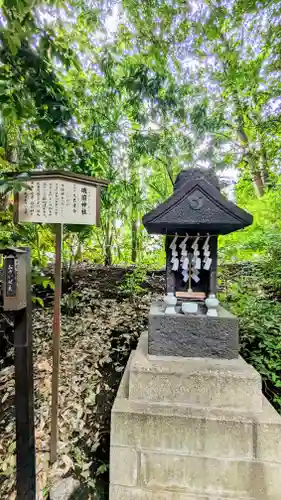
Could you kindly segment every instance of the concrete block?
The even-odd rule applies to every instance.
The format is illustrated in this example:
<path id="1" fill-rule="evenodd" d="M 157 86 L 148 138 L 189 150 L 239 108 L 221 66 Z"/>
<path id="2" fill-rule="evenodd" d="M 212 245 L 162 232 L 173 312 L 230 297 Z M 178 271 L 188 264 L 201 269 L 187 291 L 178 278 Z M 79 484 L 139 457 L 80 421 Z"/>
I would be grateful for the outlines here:
<path id="1" fill-rule="evenodd" d="M 150 490 L 142 488 L 128 488 L 114 485 L 110 487 L 110 497 L 114 500 L 255 500 L 251 497 L 247 496 L 239 497 L 241 498 L 230 496 L 222 496 L 216 492 L 214 495 L 200 495 L 177 491 L 161 490 Z"/>
<path id="2" fill-rule="evenodd" d="M 211 317 L 201 313 L 184 315 L 180 312 L 173 315 L 166 315 L 163 306 L 160 302 L 154 302 L 151 307 L 149 315 L 148 332 L 148 353 L 154 355 L 162 355 L 186 357 L 201 357 L 222 358 L 229 359 L 238 358 L 239 346 L 239 334 L 238 319 L 219 305 L 217 317 Z"/>
<path id="3" fill-rule="evenodd" d="M 138 478 L 139 460 L 138 453 L 134 450 L 128 447 L 124 447 L 110 446 L 110 484 L 116 484 L 126 486 L 134 486 L 137 484 Z"/>
<path id="4" fill-rule="evenodd" d="M 254 454 L 253 443 L 253 426 L 250 419 L 234 419 L 226 415 L 214 416 L 202 411 L 200 415 L 187 414 L 183 416 L 165 414 L 165 412 L 157 414 L 150 414 L 147 410 L 147 414 L 113 412 L 111 424 L 111 443 L 115 445 L 130 446 L 140 450 L 148 449 L 161 450 L 175 450 L 189 454 L 205 454 L 218 457 L 230 457 L 253 458 Z"/>
<path id="5" fill-rule="evenodd" d="M 150 452 L 141 454 L 141 466 L 140 475 L 143 486 L 152 489 L 185 489 L 189 493 L 232 495 L 236 494 L 235 498 L 243 496 L 251 496 L 258 500 L 280 500 L 281 483 L 280 464 L 274 464 L 266 462 L 228 459 L 217 459 L 208 457 L 190 456 L 168 453 L 164 454 Z"/>
<path id="6" fill-rule="evenodd" d="M 111 422 L 111 445 L 129 446 L 139 450 L 167 450 L 184 451 L 188 454 L 204 454 L 210 456 L 225 458 L 250 458 L 281 463 L 281 417 L 263 396 L 263 405 L 262 412 L 257 414 L 232 412 L 227 410 L 176 406 L 172 404 L 162 405 L 139 402 L 133 402 L 127 399 L 117 398 L 113 406 Z"/>
<path id="7" fill-rule="evenodd" d="M 207 358 L 152 357 L 147 355 L 147 335 L 143 334 L 131 362 L 129 382 L 129 398 L 136 401 L 159 402 L 165 403 L 172 402 L 179 404 L 224 408 L 261 411 L 262 404 L 261 391 L 261 379 L 258 373 L 241 358 L 229 360 L 222 360 Z"/>
<path id="8" fill-rule="evenodd" d="M 232 408 L 239 408 L 243 410 L 249 410 L 261 407 L 260 396 L 253 385 L 252 381 L 246 380 L 243 386 L 236 378 L 229 378 L 224 383 L 223 379 L 214 375 L 210 376 L 198 373 L 198 375 L 192 376 L 166 375 L 160 374 L 153 376 L 143 373 L 132 373 L 130 381 L 130 398 L 134 400 L 161 402 L 171 402 L 189 405 L 196 405 L 209 407 Z"/>
<path id="9" fill-rule="evenodd" d="M 265 398 L 263 396 L 263 412 L 256 417 L 254 424 L 254 436 L 256 436 L 255 445 L 255 456 L 259 459 L 275 462 L 281 462 L 281 417 Z"/>

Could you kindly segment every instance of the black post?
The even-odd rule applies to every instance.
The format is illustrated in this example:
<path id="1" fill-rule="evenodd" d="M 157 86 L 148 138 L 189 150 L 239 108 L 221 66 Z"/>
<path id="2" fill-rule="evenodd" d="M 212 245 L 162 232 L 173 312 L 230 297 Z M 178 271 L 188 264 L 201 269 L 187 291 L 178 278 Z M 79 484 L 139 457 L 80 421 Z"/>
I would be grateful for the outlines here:
<path id="1" fill-rule="evenodd" d="M 211 246 L 210 244 L 212 262 L 211 266 L 210 275 L 210 293 L 216 295 L 217 289 L 217 255 L 218 241 L 218 237 L 216 236 L 212 236 L 211 239 Z"/>
<path id="2" fill-rule="evenodd" d="M 15 403 L 16 425 L 16 463 L 17 469 L 16 478 L 17 500 L 35 500 L 36 496 L 35 448 L 34 425 L 34 397 L 33 374 L 32 347 L 32 311 L 31 288 L 31 278 L 30 249 L 25 247 L 26 271 L 26 307 L 15 312 L 14 342 L 15 346 Z"/>
<path id="3" fill-rule="evenodd" d="M 165 245 L 166 257 L 166 293 L 175 293 L 176 284 L 175 279 L 175 275 L 173 271 L 172 270 L 173 265 L 171 262 L 172 251 L 170 250 L 169 246 L 171 243 L 172 239 L 167 236 L 166 237 Z"/>

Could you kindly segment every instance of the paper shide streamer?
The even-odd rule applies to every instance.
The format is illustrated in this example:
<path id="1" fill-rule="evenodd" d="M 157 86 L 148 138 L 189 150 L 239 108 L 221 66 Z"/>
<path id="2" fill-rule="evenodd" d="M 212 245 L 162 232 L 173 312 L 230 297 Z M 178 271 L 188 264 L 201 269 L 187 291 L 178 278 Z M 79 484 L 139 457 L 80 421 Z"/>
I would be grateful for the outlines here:
<path id="1" fill-rule="evenodd" d="M 177 247 L 177 242 L 178 238 L 177 234 L 176 234 L 171 243 L 169 248 L 172 250 L 172 255 L 171 262 L 173 265 L 172 270 L 174 271 L 178 271 L 179 267 L 179 261 Z"/>
<path id="2" fill-rule="evenodd" d="M 212 262 L 212 258 L 209 256 L 211 255 L 209 241 L 210 241 L 210 237 L 209 234 L 206 238 L 206 239 L 203 246 L 203 260 L 204 266 L 203 264 L 203 269 L 208 271 L 210 269 Z"/>
<path id="3" fill-rule="evenodd" d="M 182 271 L 183 281 L 187 283 L 188 277 L 189 262 L 187 246 L 187 242 L 189 238 L 189 235 L 187 234 L 179 246 L 181 250 L 181 257 L 180 259 Z"/>
<path id="4" fill-rule="evenodd" d="M 210 247 L 210 235 L 204 236 L 205 241 L 202 247 L 203 255 L 201 259 L 201 252 L 199 248 L 199 240 L 204 237 L 199 235 L 192 237 L 194 240 L 189 250 L 188 249 L 188 245 L 190 237 L 187 233 L 178 246 L 177 245 L 179 237 L 176 233 L 169 247 L 172 251 L 171 263 L 173 264 L 172 271 L 178 272 L 177 271 L 181 270 L 182 278 L 184 282 L 188 282 L 191 287 L 191 279 L 197 284 L 200 280 L 199 274 L 201 269 L 208 270 L 210 269 L 212 262 Z"/>
<path id="5" fill-rule="evenodd" d="M 200 235 L 197 235 L 191 247 L 193 251 L 193 254 L 191 258 L 191 269 L 190 271 L 191 275 L 191 279 L 196 283 L 200 282 L 199 272 L 200 268 L 201 270 L 201 263 L 200 252 L 198 242 L 199 244 Z"/>

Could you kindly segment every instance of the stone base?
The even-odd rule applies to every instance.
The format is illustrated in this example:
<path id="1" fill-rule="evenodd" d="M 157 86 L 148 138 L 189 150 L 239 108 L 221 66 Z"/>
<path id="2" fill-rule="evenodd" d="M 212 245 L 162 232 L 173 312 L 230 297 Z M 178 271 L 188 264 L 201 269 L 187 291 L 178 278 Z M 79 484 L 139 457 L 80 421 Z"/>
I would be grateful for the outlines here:
<path id="1" fill-rule="evenodd" d="M 144 491 L 143 489 L 135 488 L 122 487 L 118 486 L 114 486 L 110 488 L 110 494 L 113 499 L 120 500 L 187 500 L 255 500 L 250 497 L 236 497 L 222 496 L 217 494 L 213 495 L 197 495 L 182 493 L 178 491 L 174 491 L 164 490 L 161 491 L 149 490 Z"/>
<path id="2" fill-rule="evenodd" d="M 133 356 L 130 368 L 129 389 L 129 400 L 134 401 L 174 403 L 186 406 L 195 405 L 210 407 L 250 410 L 254 408 L 257 412 L 261 410 L 262 401 L 261 394 L 261 379 L 258 373 L 241 358 L 231 360 L 204 358 L 192 358 L 160 356 L 152 356 L 147 353 L 147 335 L 142 335 L 137 349 Z"/>
<path id="3" fill-rule="evenodd" d="M 150 355 L 164 356 L 225 358 L 228 359 L 238 358 L 239 344 L 238 319 L 219 305 L 217 317 L 211 317 L 202 313 L 185 315 L 181 313 L 179 307 L 176 308 L 178 314 L 165 314 L 165 310 L 162 303 L 158 302 L 154 302 L 151 307 L 149 315 L 148 336 L 148 351 Z"/>
<path id="4" fill-rule="evenodd" d="M 143 335 L 136 351 L 132 354 L 122 381 L 112 410 L 111 433 L 110 482 L 110 500 L 280 500 L 281 482 L 281 418 L 261 394 L 259 375 L 241 359 L 228 361 L 206 360 L 180 358 L 156 359 L 147 355 L 147 336 Z"/>

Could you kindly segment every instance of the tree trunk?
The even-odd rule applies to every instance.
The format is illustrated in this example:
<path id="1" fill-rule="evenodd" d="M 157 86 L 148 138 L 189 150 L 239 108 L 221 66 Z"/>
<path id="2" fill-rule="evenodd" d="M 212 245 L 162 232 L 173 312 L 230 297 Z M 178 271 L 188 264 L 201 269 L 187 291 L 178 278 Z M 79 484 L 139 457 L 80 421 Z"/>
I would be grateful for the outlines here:
<path id="1" fill-rule="evenodd" d="M 238 91 L 235 89 L 233 93 L 233 97 L 238 115 L 238 125 L 237 132 L 238 138 L 244 150 L 245 157 L 247 158 L 254 187 L 257 197 L 263 196 L 264 192 L 264 184 L 260 169 L 256 162 L 252 152 L 249 139 L 245 129 L 244 110 L 242 105 L 240 101 Z"/>
<path id="2" fill-rule="evenodd" d="M 240 120 L 240 126 L 237 132 L 238 137 L 241 143 L 241 145 L 244 149 L 244 154 L 247 159 L 250 171 L 255 192 L 258 197 L 262 197 L 264 193 L 264 183 L 262 175 L 261 170 L 257 164 L 257 162 L 250 148 L 250 145 L 248 137 L 242 125 L 243 119 L 242 114 Z"/>
<path id="3" fill-rule="evenodd" d="M 261 161 L 262 159 L 261 168 L 261 174 L 264 187 L 265 186 L 268 184 L 269 174 L 269 167 L 267 153 L 265 148 L 263 144 L 262 146 L 261 151 Z"/>
<path id="4" fill-rule="evenodd" d="M 136 263 L 137 259 L 138 243 L 138 238 L 137 221 L 135 220 L 133 220 L 131 224 L 131 236 L 132 246 L 131 259 L 133 263 Z"/>
<path id="5" fill-rule="evenodd" d="M 111 266 L 112 264 L 112 258 L 111 245 L 106 245 L 105 254 L 105 266 Z"/>
<path id="6" fill-rule="evenodd" d="M 253 172 L 252 176 L 254 185 L 255 191 L 258 197 L 262 197 L 264 193 L 264 185 L 262 177 L 261 172 L 257 171 L 258 172 Z"/>
<path id="7" fill-rule="evenodd" d="M 257 196 L 258 197 L 262 197 L 264 193 L 264 185 L 262 177 L 261 172 L 257 167 L 253 158 L 252 157 L 251 152 L 248 152 L 246 156 L 247 156 L 248 160 L 248 164 L 250 169 L 250 171 L 255 192 Z"/>
<path id="8" fill-rule="evenodd" d="M 9 145 L 7 148 L 6 153 L 6 160 L 12 165 L 17 163 L 17 151 L 13 145 Z"/>
<path id="9" fill-rule="evenodd" d="M 264 184 L 262 176 L 261 171 L 255 163 L 255 161 L 252 157 L 251 152 L 247 153 L 248 162 L 250 169 L 250 171 L 255 192 L 257 196 L 258 197 L 262 197 L 264 194 Z"/>
<path id="10" fill-rule="evenodd" d="M 109 218 L 106 224 L 105 231 L 105 265 L 108 266 L 112 265 L 112 247 L 111 249 L 112 243 L 112 236 L 111 219 Z"/>

